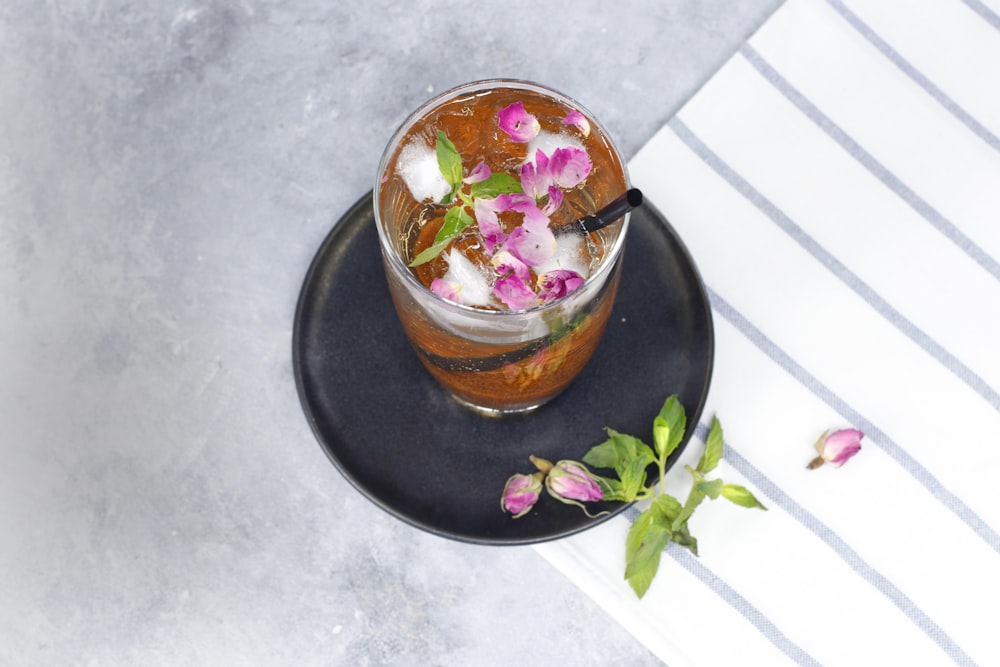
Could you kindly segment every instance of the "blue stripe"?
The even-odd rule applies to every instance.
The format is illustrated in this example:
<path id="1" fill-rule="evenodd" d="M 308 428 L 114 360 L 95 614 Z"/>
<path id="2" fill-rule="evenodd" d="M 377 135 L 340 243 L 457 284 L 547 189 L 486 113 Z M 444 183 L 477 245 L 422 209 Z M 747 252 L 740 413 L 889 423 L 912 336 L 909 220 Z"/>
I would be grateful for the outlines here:
<path id="1" fill-rule="evenodd" d="M 726 441 L 724 459 L 775 505 L 780 507 L 789 515 L 833 549 L 858 575 L 889 599 L 896 607 L 957 663 L 961 665 L 973 665 L 973 661 L 947 633 L 885 576 L 865 561 L 843 538 L 796 502 L 777 485 L 735 450 L 731 442 Z M 709 430 L 707 425 L 698 423 L 695 434 L 703 442 L 707 440 Z"/>
<path id="2" fill-rule="evenodd" d="M 799 646 L 792 641 L 766 616 L 742 595 L 706 567 L 686 549 L 670 542 L 664 552 L 714 592 L 743 616 L 766 638 L 782 652 L 800 665 L 819 667 L 821 664 Z M 640 512 L 633 506 L 624 512 L 628 520 L 633 523 Z"/>
<path id="3" fill-rule="evenodd" d="M 822 130 L 937 230 L 996 279 L 1000 282 L 1000 264 L 950 221 L 921 198 L 823 113 L 774 69 L 747 43 L 739 51 L 759 73 Z"/>
<path id="4" fill-rule="evenodd" d="M 821 400 L 863 432 L 880 448 L 904 469 L 940 502 L 968 526 L 996 552 L 1000 555 L 1000 536 L 991 527 L 949 490 L 928 470 L 873 423 L 794 360 L 712 289 L 707 288 L 713 311 L 729 322 L 774 362 Z"/>
<path id="5" fill-rule="evenodd" d="M 982 378 L 907 318 L 828 251 L 734 170 L 695 135 L 679 118 L 675 117 L 667 123 L 675 133 L 685 144 L 720 176 L 839 279 L 849 287 L 898 330 L 929 354 L 980 396 L 1000 413 L 1000 394 Z"/>
<path id="6" fill-rule="evenodd" d="M 990 131 L 935 85 L 896 51 L 856 15 L 849 10 L 841 0 L 826 0 L 842 17 L 870 42 L 888 59 L 976 135 L 996 150 L 1000 151 L 1000 139 Z M 991 70 L 990 76 L 996 76 Z"/>
<path id="7" fill-rule="evenodd" d="M 984 4 L 978 0 L 963 0 L 966 5 L 994 27 L 998 30 L 1000 30 L 1000 16 Z"/>

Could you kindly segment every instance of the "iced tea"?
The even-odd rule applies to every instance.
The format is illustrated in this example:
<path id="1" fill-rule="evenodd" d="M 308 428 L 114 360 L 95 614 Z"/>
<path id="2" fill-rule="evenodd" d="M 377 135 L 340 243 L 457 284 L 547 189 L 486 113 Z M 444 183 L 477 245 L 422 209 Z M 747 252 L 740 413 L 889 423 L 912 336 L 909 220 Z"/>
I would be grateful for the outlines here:
<path id="1" fill-rule="evenodd" d="M 527 410 L 541 405 L 562 391 L 587 363 L 598 344 L 615 298 L 627 219 L 594 233 L 582 232 L 575 221 L 592 214 L 627 191 L 627 172 L 614 146 L 591 115 L 576 102 L 535 84 L 516 81 L 488 81 L 465 85 L 428 102 L 399 129 L 382 158 L 375 197 L 376 216 L 390 288 L 400 321 L 425 367 L 455 398 L 482 411 L 502 413 Z"/>

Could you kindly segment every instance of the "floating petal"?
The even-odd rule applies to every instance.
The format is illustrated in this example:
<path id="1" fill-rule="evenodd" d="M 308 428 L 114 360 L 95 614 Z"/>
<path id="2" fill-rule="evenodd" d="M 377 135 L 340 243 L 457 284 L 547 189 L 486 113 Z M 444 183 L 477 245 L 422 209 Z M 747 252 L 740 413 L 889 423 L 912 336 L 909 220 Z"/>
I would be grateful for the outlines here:
<path id="1" fill-rule="evenodd" d="M 538 276 L 539 296 L 543 303 L 548 303 L 571 293 L 578 289 L 585 281 L 577 272 L 569 270 L 553 270 Z"/>
<path id="2" fill-rule="evenodd" d="M 563 200 L 564 194 L 562 190 L 557 186 L 553 185 L 548 188 L 548 200 L 542 210 L 545 215 L 550 216 L 561 206 Z"/>
<path id="3" fill-rule="evenodd" d="M 590 130 L 590 124 L 586 117 L 581 112 L 574 110 L 568 113 L 562 121 L 563 124 L 576 126 L 583 134 L 585 136 L 589 136 Z"/>
<path id="4" fill-rule="evenodd" d="M 432 292 L 445 299 L 459 304 L 463 303 L 461 296 L 461 285 L 456 282 L 445 280 L 441 278 L 435 278 L 431 283 L 430 288 Z"/>
<path id="5" fill-rule="evenodd" d="M 530 141 L 536 137 L 540 130 L 540 124 L 538 120 L 524 109 L 523 103 L 516 102 L 498 112 L 498 125 L 514 142 L 522 143 Z"/>
<path id="6" fill-rule="evenodd" d="M 493 257 L 491 262 L 499 277 L 505 276 L 511 274 L 526 282 L 530 279 L 530 270 L 528 266 L 510 252 L 506 250 L 502 250 Z"/>
<path id="7" fill-rule="evenodd" d="M 474 202 L 473 209 L 474 215 L 487 252 L 492 253 L 496 247 L 504 241 L 506 237 L 497 215 L 501 205 L 500 198 L 494 199 L 477 198 Z"/>
<path id="8" fill-rule="evenodd" d="M 521 168 L 521 183 L 523 191 L 535 199 L 539 199 L 546 195 L 549 187 L 553 181 L 548 165 L 549 161 L 544 152 L 539 149 L 536 153 L 535 162 L 525 162 Z"/>
<path id="9" fill-rule="evenodd" d="M 515 275 L 511 274 L 497 280 L 492 291 L 500 300 L 513 310 L 522 310 L 538 305 L 538 299 L 532 290 L 519 278 Z"/>
<path id="10" fill-rule="evenodd" d="M 554 183 L 563 188 L 573 188 L 583 181 L 591 171 L 592 164 L 585 150 L 573 147 L 555 149 L 549 161 L 549 168 Z"/>
<path id="11" fill-rule="evenodd" d="M 505 248 L 511 252 L 514 256 L 530 266 L 537 266 L 547 261 L 555 252 L 557 246 L 555 237 L 548 227 L 536 228 L 531 228 L 526 223 L 516 228 L 509 234 L 505 243 Z"/>
<path id="12" fill-rule="evenodd" d="M 470 184 L 478 183 L 484 181 L 492 175 L 491 171 L 484 161 L 482 161 L 463 179 L 463 183 Z"/>

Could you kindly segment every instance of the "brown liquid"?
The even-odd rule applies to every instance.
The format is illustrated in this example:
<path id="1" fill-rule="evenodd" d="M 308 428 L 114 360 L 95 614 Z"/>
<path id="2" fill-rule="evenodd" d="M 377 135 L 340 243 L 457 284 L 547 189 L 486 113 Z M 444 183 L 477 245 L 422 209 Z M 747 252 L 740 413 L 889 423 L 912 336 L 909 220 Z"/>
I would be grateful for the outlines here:
<path id="1" fill-rule="evenodd" d="M 520 410 L 540 405 L 562 391 L 587 363 L 597 346 L 610 312 L 618 282 L 617 267 L 590 303 L 563 321 L 549 321 L 548 333 L 529 340 L 500 344 L 475 340 L 451 333 L 435 323 L 401 287 L 392 289 L 397 312 L 423 364 L 453 395 L 470 403 L 503 411 Z M 565 193 L 563 204 L 550 216 L 553 232 L 593 213 L 625 191 L 624 170 L 615 153 L 592 120 L 590 134 L 586 138 L 576 128 L 560 123 L 571 108 L 557 101 L 526 90 L 497 89 L 464 96 L 441 106 L 412 128 L 400 142 L 401 148 L 414 140 L 433 148 L 439 130 L 443 130 L 459 151 L 466 174 L 482 160 L 495 172 L 503 170 L 517 177 L 527 154 L 527 144 L 512 142 L 497 124 L 497 111 L 518 100 L 540 121 L 543 132 L 567 134 L 583 145 L 594 166 L 583 184 Z M 431 201 L 416 202 L 397 170 L 398 153 L 390 159 L 379 195 L 382 219 L 399 221 L 398 250 L 406 263 L 430 244 L 440 227 L 446 207 Z M 489 260 L 474 225 L 452 244 L 477 265 L 488 265 Z M 426 286 L 447 272 L 447 250 L 437 259 L 415 268 L 413 273 Z M 601 264 L 607 243 L 600 231 L 589 236 L 584 250 L 592 272 Z M 507 231 L 520 222 L 519 214 L 501 214 L 500 221 Z M 505 310 L 504 304 L 494 299 L 486 309 Z"/>

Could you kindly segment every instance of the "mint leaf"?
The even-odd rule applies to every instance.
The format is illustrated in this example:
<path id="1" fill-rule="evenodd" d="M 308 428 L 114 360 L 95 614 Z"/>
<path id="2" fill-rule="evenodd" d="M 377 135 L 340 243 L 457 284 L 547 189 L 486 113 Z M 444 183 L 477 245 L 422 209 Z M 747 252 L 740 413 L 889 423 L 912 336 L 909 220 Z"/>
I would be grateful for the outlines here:
<path id="1" fill-rule="evenodd" d="M 671 395 L 665 402 L 654 422 L 654 435 L 659 427 L 662 433 L 664 424 L 668 431 L 662 443 L 657 443 L 657 452 L 662 460 L 667 458 L 676 448 L 684 437 L 686 426 L 686 414 L 676 395 Z"/>
<path id="2" fill-rule="evenodd" d="M 604 442 L 591 448 L 583 457 L 582 461 L 592 468 L 607 469 L 615 469 L 619 459 L 619 453 L 614 439 L 610 438 Z"/>
<path id="3" fill-rule="evenodd" d="M 702 481 L 697 484 L 697 488 L 712 500 L 718 498 L 724 487 L 724 483 L 720 478 L 708 481 Z"/>
<path id="4" fill-rule="evenodd" d="M 437 257 L 447 246 L 451 242 L 451 238 L 442 242 L 434 244 L 416 255 L 409 265 L 411 267 L 415 267 L 430 261 Z"/>
<path id="5" fill-rule="evenodd" d="M 743 486 L 731 484 L 725 484 L 721 490 L 721 495 L 735 504 L 749 508 L 757 507 L 766 511 L 767 509 L 763 504 L 758 501 L 752 493 Z"/>
<path id="6" fill-rule="evenodd" d="M 669 494 L 659 494 L 654 500 L 651 506 L 654 510 L 658 512 L 661 516 L 668 524 L 672 525 L 673 521 L 677 518 L 682 510 L 682 506 L 678 500 Z"/>
<path id="7" fill-rule="evenodd" d="M 468 214 L 463 206 L 456 206 L 451 208 L 446 212 L 443 225 L 436 235 L 434 242 L 435 245 L 444 241 L 448 241 L 455 238 L 467 227 L 473 222 L 472 216 Z"/>
<path id="8" fill-rule="evenodd" d="M 509 174 L 502 172 L 492 174 L 490 177 L 480 182 L 470 185 L 471 195 L 474 198 L 494 198 L 501 194 L 506 194 L 519 193 L 523 192 L 521 184 L 517 179 Z"/>
<path id="9" fill-rule="evenodd" d="M 703 501 L 706 496 L 705 492 L 699 488 L 696 482 L 692 487 L 686 500 L 679 514 L 674 520 L 672 524 L 672 530 L 676 531 L 686 526 L 687 521 L 693 514 L 698 505 Z"/>
<path id="10" fill-rule="evenodd" d="M 437 233 L 432 245 L 416 255 L 409 266 L 413 267 L 421 265 L 434 259 L 447 247 L 449 243 L 460 235 L 463 230 L 473 222 L 472 216 L 468 214 L 463 206 L 459 205 L 451 208 L 446 212 L 442 226 Z"/>
<path id="11" fill-rule="evenodd" d="M 690 533 L 685 522 L 679 529 L 675 530 L 671 534 L 671 538 L 675 543 L 688 549 L 697 557 L 698 554 L 697 540 Z"/>
<path id="12" fill-rule="evenodd" d="M 722 458 L 724 449 L 724 443 L 722 427 L 718 419 L 713 417 L 708 437 L 706 443 L 706 447 L 701 457 L 697 466 L 697 470 L 702 473 L 707 473 L 714 469 Z"/>
<path id="13" fill-rule="evenodd" d="M 462 182 L 462 165 L 461 158 L 455 146 L 443 131 L 438 130 L 435 147 L 437 160 L 439 169 L 446 182 L 453 187 L 452 194 L 454 193 L 454 187 Z M 450 195 L 446 198 L 450 201 Z"/>
<path id="14" fill-rule="evenodd" d="M 650 508 L 641 513 L 633 523 L 626 538 L 626 563 L 625 578 L 638 597 L 642 598 L 648 589 L 658 569 L 662 552 L 671 538 L 671 532 L 664 524 L 658 512 Z"/>

